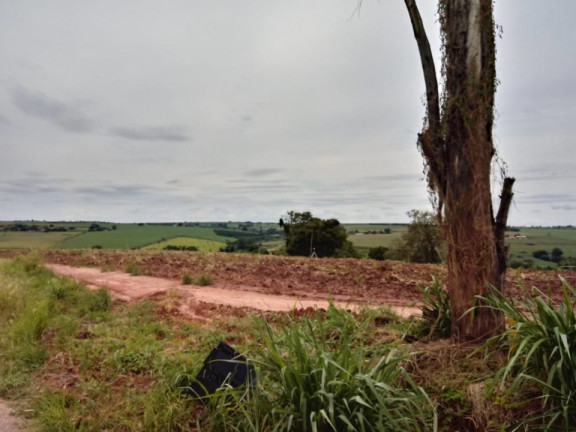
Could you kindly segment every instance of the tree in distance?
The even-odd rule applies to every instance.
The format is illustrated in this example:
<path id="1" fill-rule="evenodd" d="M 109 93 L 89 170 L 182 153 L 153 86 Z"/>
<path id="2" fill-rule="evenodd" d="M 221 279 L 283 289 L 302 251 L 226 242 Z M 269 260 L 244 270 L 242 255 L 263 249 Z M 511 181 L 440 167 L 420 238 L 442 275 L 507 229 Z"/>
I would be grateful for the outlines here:
<path id="1" fill-rule="evenodd" d="M 388 254 L 389 248 L 381 246 L 377 246 L 379 247 L 374 247 L 369 249 L 368 256 L 370 259 L 377 260 L 381 261 L 386 259 Z"/>
<path id="2" fill-rule="evenodd" d="M 337 219 L 330 219 L 324 220 L 319 218 L 313 217 L 310 212 L 301 212 L 289 211 L 287 220 L 280 218 L 279 225 L 283 228 L 285 235 L 285 239 L 286 251 L 288 255 L 301 256 L 334 257 L 359 257 L 351 242 L 347 240 L 347 232 Z"/>
<path id="3" fill-rule="evenodd" d="M 411 210 L 407 214 L 413 220 L 408 226 L 407 230 L 398 241 L 390 252 L 389 257 L 393 259 L 404 261 L 420 263 L 441 263 L 443 254 L 443 244 L 441 232 L 435 214 L 429 211 Z"/>

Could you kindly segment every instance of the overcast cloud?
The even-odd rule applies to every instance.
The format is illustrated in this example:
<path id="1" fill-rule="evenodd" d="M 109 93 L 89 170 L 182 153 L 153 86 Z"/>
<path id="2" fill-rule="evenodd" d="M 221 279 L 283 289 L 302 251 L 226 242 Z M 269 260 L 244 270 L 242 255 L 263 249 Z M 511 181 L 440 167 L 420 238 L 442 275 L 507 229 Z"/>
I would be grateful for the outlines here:
<path id="1" fill-rule="evenodd" d="M 344 222 L 405 222 L 407 210 L 430 208 L 415 138 L 422 125 L 424 86 L 416 46 L 403 0 L 364 0 L 360 13 L 355 13 L 356 0 L 278 1 L 246 0 L 169 0 L 103 0 L 96 2 L 53 0 L 5 0 L 0 3 L 0 143 L 0 198 L 3 203 L 0 219 L 101 220 L 120 222 L 241 220 L 276 221 L 288 210 L 308 210 L 321 217 L 335 217 Z M 573 25 L 576 9 L 575 0 L 496 0 L 496 18 L 504 32 L 498 42 L 497 146 L 500 158 L 517 181 L 510 223 L 517 225 L 575 225 L 576 205 L 573 132 L 576 115 L 576 32 Z M 438 47 L 434 0 L 419 0 L 429 34 Z M 498 174 L 493 183 L 498 191 Z"/>

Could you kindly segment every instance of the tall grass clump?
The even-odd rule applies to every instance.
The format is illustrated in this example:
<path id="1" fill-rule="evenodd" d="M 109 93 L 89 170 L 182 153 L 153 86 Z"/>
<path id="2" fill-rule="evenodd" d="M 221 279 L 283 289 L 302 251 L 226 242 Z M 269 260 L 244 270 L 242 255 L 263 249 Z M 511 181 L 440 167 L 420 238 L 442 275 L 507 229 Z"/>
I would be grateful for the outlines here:
<path id="1" fill-rule="evenodd" d="M 508 361 L 497 373 L 500 383 L 512 394 L 530 386 L 539 388 L 541 396 L 536 396 L 541 400 L 542 414 L 535 418 L 526 419 L 525 423 L 530 425 L 530 429 L 535 429 L 538 423 L 543 430 L 573 430 L 576 423 L 576 317 L 574 311 L 576 304 L 576 290 L 562 278 L 562 300 L 556 305 L 551 297 L 535 287 L 531 288 L 529 294 L 524 288 L 524 294 L 520 300 L 510 299 L 497 292 L 486 298 L 482 298 L 488 307 L 496 308 L 506 315 L 509 325 L 503 334 L 490 340 L 489 345 L 501 344 L 508 352 Z"/>
<path id="2" fill-rule="evenodd" d="M 451 318 L 449 300 L 449 294 L 442 284 L 438 277 L 434 277 L 432 284 L 419 288 L 422 298 L 420 309 L 422 313 L 422 317 L 414 320 L 409 330 L 413 335 L 419 338 L 423 337 L 434 338 L 449 338 L 451 334 Z"/>
<path id="3" fill-rule="evenodd" d="M 262 348 L 258 350 L 255 362 L 258 374 L 258 381 L 251 391 L 246 389 L 233 389 L 214 395 L 211 404 L 215 409 L 210 424 L 220 430 L 251 431 L 269 430 L 274 431 L 428 431 L 437 429 L 435 411 L 425 392 L 415 384 L 403 366 L 408 357 L 391 348 L 382 358 L 371 358 L 369 348 L 359 342 L 374 320 L 370 318 L 360 323 L 348 312 L 330 306 L 324 316 L 291 320 L 287 325 L 277 329 L 263 320 L 260 325 Z"/>

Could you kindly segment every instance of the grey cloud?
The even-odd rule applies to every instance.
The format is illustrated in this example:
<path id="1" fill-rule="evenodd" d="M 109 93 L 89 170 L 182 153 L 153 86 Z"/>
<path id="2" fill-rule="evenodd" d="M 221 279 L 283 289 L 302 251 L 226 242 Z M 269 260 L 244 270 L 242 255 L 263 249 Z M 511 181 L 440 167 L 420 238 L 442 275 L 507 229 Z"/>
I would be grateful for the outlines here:
<path id="1" fill-rule="evenodd" d="M 150 187 L 135 185 L 117 186 L 119 185 L 101 185 L 103 186 L 83 187 L 75 189 L 74 192 L 84 195 L 99 196 L 112 197 L 110 196 L 128 197 L 126 198 L 150 194 L 152 191 Z"/>
<path id="2" fill-rule="evenodd" d="M 550 207 L 554 210 L 571 211 L 572 211 L 576 210 L 576 205 L 566 204 L 562 205 L 556 206 L 552 206 Z"/>
<path id="3" fill-rule="evenodd" d="M 283 171 L 279 169 L 256 169 L 249 171 L 244 174 L 249 177 L 261 177 L 279 173 Z"/>
<path id="4" fill-rule="evenodd" d="M 89 133 L 93 128 L 90 120 L 85 117 L 79 110 L 71 106 L 51 98 L 40 92 L 35 91 L 31 91 L 23 87 L 18 87 L 11 92 L 12 101 L 15 106 L 27 115 L 53 123 L 62 128 L 70 132 L 77 133 Z"/>
<path id="5" fill-rule="evenodd" d="M 151 127 L 140 127 L 134 128 L 120 127 L 112 128 L 110 131 L 113 135 L 130 140 L 143 141 L 168 141 L 177 142 L 190 140 L 191 138 L 188 134 L 184 132 L 183 128 L 179 126 L 153 126 Z"/>
<path id="6" fill-rule="evenodd" d="M 143 196 L 148 194 L 161 193 L 165 190 L 161 188 L 135 184 L 122 185 L 103 183 L 92 185 L 78 185 L 78 181 L 72 179 L 62 178 L 50 178 L 37 175 L 33 175 L 17 179 L 0 181 L 0 192 L 15 195 L 35 195 L 58 194 L 69 194 L 96 197 L 111 197 L 116 196 L 120 197 Z"/>
<path id="7" fill-rule="evenodd" d="M 67 190 L 67 185 L 73 182 L 62 179 L 50 179 L 37 176 L 32 176 L 29 178 L 24 178 L 2 181 L 0 181 L 0 191 L 3 192 L 16 195 L 29 195 L 55 193 L 59 193 Z"/>

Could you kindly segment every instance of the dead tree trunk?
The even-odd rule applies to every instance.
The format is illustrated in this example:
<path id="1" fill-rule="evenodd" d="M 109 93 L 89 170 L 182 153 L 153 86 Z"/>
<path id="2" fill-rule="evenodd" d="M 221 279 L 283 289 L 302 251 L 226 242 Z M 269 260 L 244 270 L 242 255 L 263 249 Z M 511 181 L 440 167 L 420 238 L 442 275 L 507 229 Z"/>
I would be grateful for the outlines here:
<path id="1" fill-rule="evenodd" d="M 490 284 L 503 292 L 507 256 L 504 234 L 512 194 L 513 178 L 504 178 L 499 210 L 494 217 L 490 184 L 492 159 L 495 153 L 492 141 L 493 114 L 496 83 L 495 60 L 495 28 L 493 17 L 492 0 L 440 0 L 439 10 L 444 56 L 444 91 L 440 99 L 433 57 L 415 0 L 405 0 L 418 46 L 426 85 L 427 121 L 417 140 L 427 168 L 428 181 L 437 203 L 439 216 L 445 230 L 447 249 L 447 286 L 450 296 L 453 336 L 459 340 L 481 340 L 501 332 L 504 327 L 503 315 L 488 309 L 478 308 L 473 313 L 465 314 L 475 303 L 475 296 L 486 294 Z"/>

